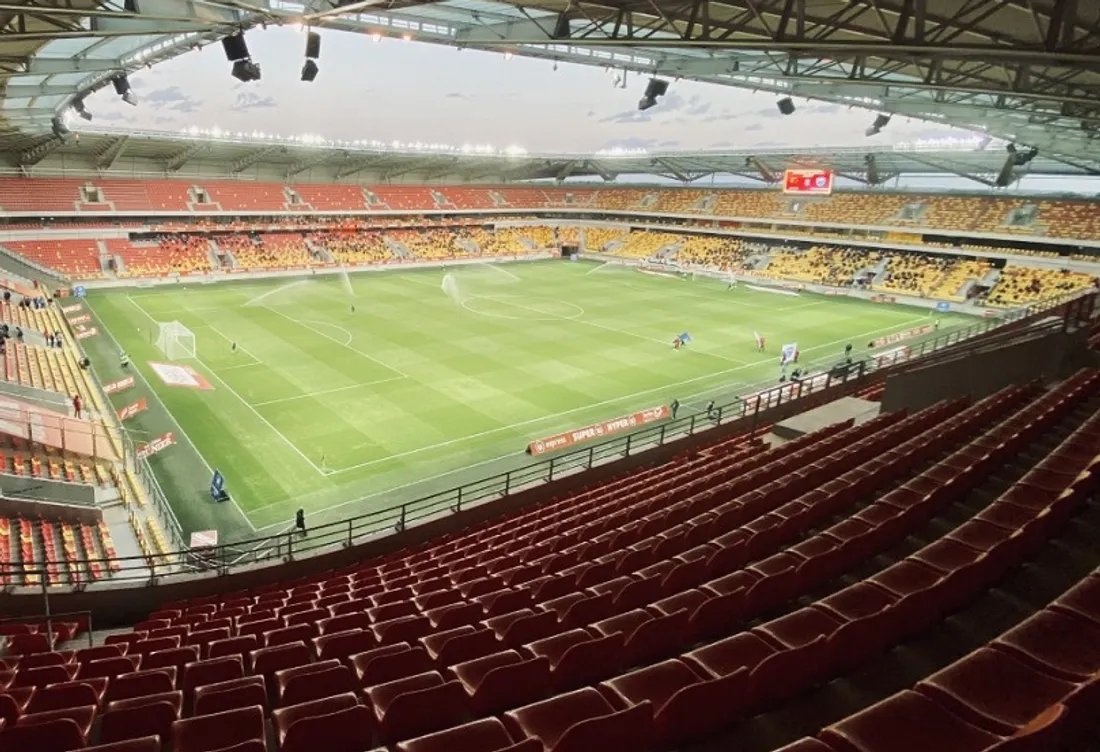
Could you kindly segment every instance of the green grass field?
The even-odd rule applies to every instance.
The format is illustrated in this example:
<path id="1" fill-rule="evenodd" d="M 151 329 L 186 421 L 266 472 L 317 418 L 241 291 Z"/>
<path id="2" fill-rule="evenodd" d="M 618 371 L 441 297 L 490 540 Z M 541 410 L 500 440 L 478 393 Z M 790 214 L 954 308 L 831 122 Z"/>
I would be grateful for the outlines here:
<path id="1" fill-rule="evenodd" d="M 872 337 L 927 322 L 928 311 L 813 295 L 789 296 L 738 288 L 729 292 L 720 281 L 659 278 L 620 267 L 557 262 L 453 268 L 461 299 L 457 301 L 441 291 L 442 270 L 397 271 L 333 277 L 97 292 L 89 300 L 105 335 L 87 340 L 98 377 L 105 382 L 120 375 L 116 347 L 126 348 L 142 378 L 136 387 L 111 398 L 118 407 L 147 394 L 151 409 L 125 424 L 135 442 L 175 429 L 179 443 L 152 458 L 152 467 L 186 530 L 218 527 L 224 538 L 280 529 L 303 506 L 315 524 L 389 505 L 531 462 L 523 451 L 530 440 L 680 398 L 687 411 L 700 409 L 707 399 L 727 400 L 752 385 L 777 380 L 780 344 L 798 341 L 805 363 L 835 361 L 850 340 L 860 351 Z M 167 360 L 154 344 L 157 322 L 178 321 L 195 333 L 198 358 L 187 362 L 212 384 L 210 392 L 165 385 L 148 363 Z M 214 505 L 207 494 L 212 466 L 223 471 L 235 504 Z M 669 344 L 680 331 L 690 331 L 694 343 L 678 353 Z M 753 330 L 768 338 L 768 353 L 754 352 Z M 944 315 L 943 328 L 967 319 Z"/>

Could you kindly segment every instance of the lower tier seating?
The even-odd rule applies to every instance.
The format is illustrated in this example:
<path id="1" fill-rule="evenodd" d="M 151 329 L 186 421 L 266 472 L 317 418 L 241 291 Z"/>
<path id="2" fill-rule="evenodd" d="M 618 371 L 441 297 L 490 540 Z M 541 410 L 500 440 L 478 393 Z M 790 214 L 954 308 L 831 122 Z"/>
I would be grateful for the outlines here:
<path id="1" fill-rule="evenodd" d="M 90 653 L 12 639 L 0 677 L 0 750 L 17 743 L 45 752 L 91 743 L 145 742 L 151 735 L 178 752 L 263 748 L 269 736 L 280 751 L 325 749 L 456 750 L 664 750 L 702 744 L 721 749 L 761 748 L 739 738 L 759 719 L 858 674 L 861 668 L 935 630 L 951 641 L 942 623 L 1056 540 L 1075 513 L 1093 508 L 1100 472 L 1100 374 L 1087 370 L 1046 391 L 1034 385 L 1008 388 L 984 400 L 944 402 L 913 414 L 886 414 L 858 425 L 843 423 L 775 447 L 737 438 L 669 464 L 648 468 L 383 559 L 263 589 L 168 604 Z M 982 650 L 931 668 L 909 691 L 817 726 L 788 749 L 847 751 L 1070 749 L 1097 729 L 1100 707 L 1092 687 L 1100 667 L 1095 574 L 1038 614 L 1009 625 Z"/>

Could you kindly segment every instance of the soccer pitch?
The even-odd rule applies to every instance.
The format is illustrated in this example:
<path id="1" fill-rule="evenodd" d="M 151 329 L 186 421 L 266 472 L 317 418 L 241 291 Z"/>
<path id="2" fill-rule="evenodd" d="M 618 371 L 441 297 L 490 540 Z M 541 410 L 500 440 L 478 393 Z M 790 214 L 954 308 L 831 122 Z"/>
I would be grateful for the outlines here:
<path id="1" fill-rule="evenodd" d="M 179 443 L 152 457 L 150 463 L 186 530 L 219 528 L 224 539 L 281 529 L 302 506 L 313 525 L 387 506 L 531 462 L 523 450 L 534 439 L 679 399 L 687 413 L 716 398 L 720 404 L 756 384 L 776 382 L 781 344 L 798 342 L 803 364 L 836 362 L 848 341 L 861 353 L 870 338 L 940 319 L 944 327 L 970 319 L 904 307 L 815 295 L 792 296 L 727 287 L 715 280 L 688 281 L 642 274 L 620 266 L 551 261 L 534 263 L 451 267 L 459 293 L 452 298 L 441 289 L 444 269 L 397 270 L 338 276 L 94 292 L 88 300 L 105 334 L 85 341 L 100 380 L 119 377 L 118 346 L 126 350 L 142 377 L 132 389 L 111 396 L 116 408 L 147 395 L 150 409 L 125 423 L 135 444 L 172 429 Z M 178 321 L 195 333 L 196 359 L 181 362 L 204 376 L 213 389 L 197 390 L 166 385 L 149 364 L 168 360 L 155 345 L 157 322 Z M 214 505 L 207 492 L 212 467 L 223 472 L 235 504 Z M 682 351 L 673 351 L 671 339 L 686 330 L 694 341 Z M 767 353 L 755 352 L 753 330 L 767 337 Z"/>

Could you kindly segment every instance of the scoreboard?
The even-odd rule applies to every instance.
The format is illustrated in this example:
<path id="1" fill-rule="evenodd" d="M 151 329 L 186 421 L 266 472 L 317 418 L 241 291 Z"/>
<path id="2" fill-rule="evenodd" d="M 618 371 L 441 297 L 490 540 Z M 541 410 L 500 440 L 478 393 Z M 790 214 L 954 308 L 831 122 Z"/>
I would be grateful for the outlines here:
<path id="1" fill-rule="evenodd" d="M 832 171 L 824 169 L 787 169 L 784 175 L 783 192 L 790 194 L 815 195 L 828 195 L 832 192 L 834 176 Z"/>

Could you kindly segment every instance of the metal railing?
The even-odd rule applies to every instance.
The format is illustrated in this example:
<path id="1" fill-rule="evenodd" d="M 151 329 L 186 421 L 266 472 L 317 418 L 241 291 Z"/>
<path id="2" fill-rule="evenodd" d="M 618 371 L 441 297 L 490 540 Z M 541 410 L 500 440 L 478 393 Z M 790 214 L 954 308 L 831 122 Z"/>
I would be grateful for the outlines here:
<path id="1" fill-rule="evenodd" d="M 1035 321 L 1057 310 L 1062 319 L 1053 326 L 1064 328 L 1073 320 L 1087 320 L 1092 314 L 1096 293 L 1079 296 L 1066 296 L 1012 311 L 999 318 L 984 319 L 912 345 L 906 361 L 878 364 L 873 355 L 861 357 L 835 376 L 831 370 L 822 379 L 782 384 L 754 392 L 751 403 L 739 398 L 714 407 L 709 413 L 693 413 L 519 468 L 386 508 L 300 531 L 290 523 L 282 532 L 202 549 L 110 559 L 87 559 L 84 564 L 98 563 L 114 572 L 111 581 L 130 580 L 153 584 L 165 578 L 200 575 L 222 575 L 241 567 L 292 560 L 308 555 L 350 547 L 581 472 L 740 420 L 744 430 L 750 437 L 758 427 L 768 425 L 772 416 L 799 403 L 806 410 L 816 398 L 838 398 L 882 383 L 888 374 L 925 365 L 927 356 L 970 342 L 973 349 L 983 347 L 982 335 L 1013 323 Z M 169 504 L 161 493 L 157 503 Z"/>

